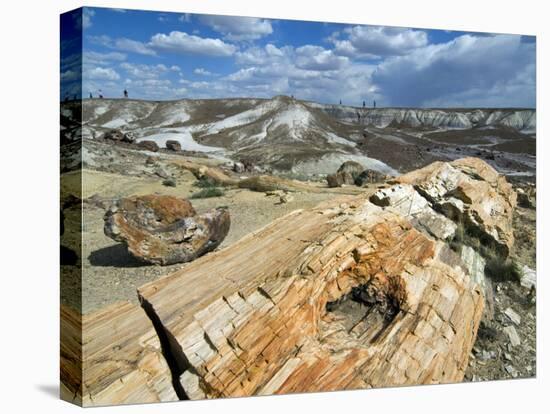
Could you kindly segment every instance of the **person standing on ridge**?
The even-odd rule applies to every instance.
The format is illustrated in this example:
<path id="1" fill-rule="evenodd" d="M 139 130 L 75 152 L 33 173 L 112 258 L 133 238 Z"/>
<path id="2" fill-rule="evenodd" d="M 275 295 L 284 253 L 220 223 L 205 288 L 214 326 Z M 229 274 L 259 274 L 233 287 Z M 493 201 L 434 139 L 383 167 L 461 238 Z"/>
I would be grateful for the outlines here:
<path id="1" fill-rule="evenodd" d="M 126 98 L 128 98 L 128 93 L 127 89 L 124 89 L 123 94 L 124 94 L 124 98 L 128 99 Z"/>
<path id="2" fill-rule="evenodd" d="M 376 108 L 376 102 L 374 99 L 373 104 L 373 108 Z"/>
<path id="3" fill-rule="evenodd" d="M 93 96 L 91 91 L 89 94 L 89 99 L 93 99 Z"/>

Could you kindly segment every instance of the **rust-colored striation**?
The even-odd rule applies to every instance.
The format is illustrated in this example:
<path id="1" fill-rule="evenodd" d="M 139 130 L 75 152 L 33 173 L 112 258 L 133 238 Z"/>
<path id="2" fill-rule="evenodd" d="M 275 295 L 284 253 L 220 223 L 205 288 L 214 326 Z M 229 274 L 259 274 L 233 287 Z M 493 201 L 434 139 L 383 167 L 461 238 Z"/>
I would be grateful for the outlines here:
<path id="1" fill-rule="evenodd" d="M 483 294 L 459 266 L 451 267 L 438 259 L 437 253 L 444 245 L 413 228 L 409 222 L 396 214 L 373 205 L 361 196 L 345 203 L 338 201 L 313 210 L 293 213 L 226 249 L 196 261 L 183 270 L 163 280 L 148 284 L 139 289 L 140 295 L 156 315 L 172 342 L 172 351 L 180 356 L 181 383 L 190 399 L 402 385 L 461 381 L 475 336 L 483 307 Z M 374 341 L 364 341 L 360 335 L 350 334 L 326 312 L 326 304 L 348 294 L 353 287 L 369 283 L 384 297 L 390 297 L 399 303 L 399 312 L 387 326 L 373 327 L 378 331 Z"/>

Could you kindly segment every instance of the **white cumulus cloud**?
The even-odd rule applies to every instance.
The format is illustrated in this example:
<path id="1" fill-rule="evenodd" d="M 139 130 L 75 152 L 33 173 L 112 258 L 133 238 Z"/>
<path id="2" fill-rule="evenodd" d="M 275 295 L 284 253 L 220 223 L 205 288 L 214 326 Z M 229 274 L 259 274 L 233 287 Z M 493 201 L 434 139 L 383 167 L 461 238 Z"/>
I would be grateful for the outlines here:
<path id="1" fill-rule="evenodd" d="M 220 39 L 208 38 L 203 38 L 178 31 L 173 31 L 168 34 L 159 33 L 153 36 L 149 44 L 150 47 L 160 50 L 183 54 L 191 54 L 215 56 L 231 56 L 238 49 L 233 45 L 226 43 Z"/>
<path id="2" fill-rule="evenodd" d="M 200 17 L 200 22 L 208 26 L 214 30 L 224 35 L 225 40 L 237 41 L 254 40 L 259 39 L 272 33 L 273 29 L 270 20 L 251 17 L 225 16 L 204 15 Z"/>

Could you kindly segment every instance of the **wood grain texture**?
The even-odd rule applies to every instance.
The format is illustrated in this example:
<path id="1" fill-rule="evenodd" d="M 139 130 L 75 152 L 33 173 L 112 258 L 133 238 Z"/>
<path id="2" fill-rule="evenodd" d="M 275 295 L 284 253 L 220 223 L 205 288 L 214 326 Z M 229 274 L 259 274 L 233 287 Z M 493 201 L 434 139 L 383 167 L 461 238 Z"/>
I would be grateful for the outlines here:
<path id="1" fill-rule="evenodd" d="M 168 401 L 174 401 L 178 399 L 171 382 L 170 370 L 162 354 L 159 340 L 151 322 L 141 308 L 128 302 L 118 302 L 98 311 L 81 317 L 77 312 L 62 306 L 62 350 L 62 384 L 69 392 L 65 394 L 68 401 L 85 406 L 95 406 Z"/>
<path id="2" fill-rule="evenodd" d="M 483 294 L 479 288 L 455 261 L 460 261 L 444 244 L 420 232 L 398 214 L 374 205 L 363 196 L 333 201 L 307 211 L 298 211 L 284 217 L 226 249 L 197 260 L 179 272 L 141 287 L 138 293 L 161 324 L 170 340 L 172 351 L 177 357 L 182 386 L 190 399 L 389 386 L 412 384 L 454 382 L 462 380 L 483 308 Z M 326 304 L 344 296 L 354 287 L 375 282 L 382 294 L 398 299 L 400 311 L 388 326 L 372 328 L 380 331 L 374 341 L 364 341 L 361 336 L 348 332 L 326 310 Z"/>

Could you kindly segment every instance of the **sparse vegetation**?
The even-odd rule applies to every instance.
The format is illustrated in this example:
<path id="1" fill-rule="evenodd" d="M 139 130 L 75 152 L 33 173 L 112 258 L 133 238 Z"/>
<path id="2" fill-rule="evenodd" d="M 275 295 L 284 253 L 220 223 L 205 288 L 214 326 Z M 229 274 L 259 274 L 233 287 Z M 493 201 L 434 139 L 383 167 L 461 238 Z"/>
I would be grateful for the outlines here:
<path id="1" fill-rule="evenodd" d="M 162 184 L 165 186 L 172 187 L 176 187 L 177 185 L 176 181 L 172 178 L 168 178 L 168 179 L 163 180 Z"/>
<path id="2" fill-rule="evenodd" d="M 486 262 L 485 270 L 485 274 L 493 280 L 498 282 L 511 281 L 519 283 L 521 278 L 521 271 L 515 260 L 508 258 L 504 258 L 495 245 L 491 243 L 484 243 L 475 235 L 471 233 L 461 220 L 457 224 L 457 228 L 454 239 L 450 243 L 450 248 L 456 252 L 460 252 L 461 245 L 466 245 L 471 247 L 484 257 Z"/>
<path id="3" fill-rule="evenodd" d="M 485 272 L 487 276 L 496 281 L 501 282 L 507 281 L 511 281 L 519 283 L 521 279 L 521 272 L 519 267 L 515 261 L 509 258 L 507 259 L 502 259 L 501 257 L 495 256 L 496 257 L 486 258 L 486 263 Z"/>
<path id="4" fill-rule="evenodd" d="M 218 185 L 214 179 L 210 177 L 204 176 L 193 183 L 193 186 L 201 188 L 214 188 Z"/>
<path id="5" fill-rule="evenodd" d="M 219 197 L 224 195 L 226 193 L 221 188 L 215 187 L 207 187 L 197 192 L 192 194 L 190 197 L 192 199 L 199 199 L 206 198 Z"/>

